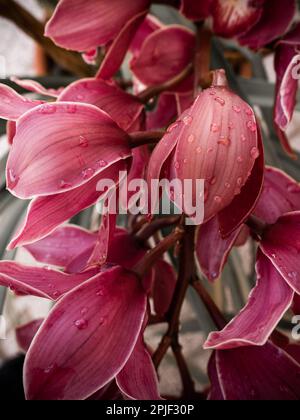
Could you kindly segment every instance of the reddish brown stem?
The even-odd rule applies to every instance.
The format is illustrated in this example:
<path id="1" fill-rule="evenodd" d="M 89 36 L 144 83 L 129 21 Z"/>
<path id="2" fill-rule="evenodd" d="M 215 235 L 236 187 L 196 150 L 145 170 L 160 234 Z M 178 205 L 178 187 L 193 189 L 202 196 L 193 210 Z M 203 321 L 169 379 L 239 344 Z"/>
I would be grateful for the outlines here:
<path id="1" fill-rule="evenodd" d="M 146 103 L 151 99 L 159 95 L 160 93 L 174 89 L 174 88 L 191 74 L 193 70 L 193 64 L 191 63 L 180 73 L 172 79 L 160 85 L 150 87 L 146 89 L 138 95 L 138 96 L 141 101 L 141 102 Z"/>
<path id="2" fill-rule="evenodd" d="M 179 223 L 181 216 L 169 216 L 171 217 L 167 217 L 156 219 L 152 222 L 150 224 L 144 225 L 143 226 L 141 230 L 137 235 L 137 238 L 143 242 L 146 242 L 152 236 L 157 232 L 162 229 Z"/>
<path id="3" fill-rule="evenodd" d="M 199 84 L 202 88 L 206 88 L 211 85 L 212 77 L 210 72 L 211 54 L 212 36 L 212 32 L 205 27 L 203 22 L 197 23 L 196 49 L 194 61 L 195 73 L 195 93 L 197 94 Z"/>
<path id="4" fill-rule="evenodd" d="M 181 240 L 182 236 L 184 235 L 184 231 L 180 228 L 176 228 L 172 233 L 161 241 L 158 246 L 149 251 L 146 255 L 135 267 L 133 271 L 142 278 L 152 267 L 157 260 L 163 256 L 163 254 L 173 247 L 177 242 Z"/>
<path id="5" fill-rule="evenodd" d="M 191 226 L 186 226 L 185 228 L 182 242 L 182 246 L 179 258 L 179 272 L 177 284 L 171 305 L 167 315 L 169 322 L 168 329 L 153 357 L 153 362 L 156 368 L 158 368 L 167 351 L 172 344 L 176 344 L 178 340 L 179 319 L 182 307 L 190 281 L 194 274 L 195 269 L 194 254 L 194 248 L 195 228 Z"/>
<path id="6" fill-rule="evenodd" d="M 195 398 L 196 395 L 195 390 L 195 385 L 193 380 L 190 374 L 186 361 L 182 352 L 182 348 L 178 340 L 175 337 L 172 343 L 172 350 L 175 357 L 178 368 L 180 375 L 183 388 L 183 395 L 182 397 L 186 399 L 191 399 Z"/>

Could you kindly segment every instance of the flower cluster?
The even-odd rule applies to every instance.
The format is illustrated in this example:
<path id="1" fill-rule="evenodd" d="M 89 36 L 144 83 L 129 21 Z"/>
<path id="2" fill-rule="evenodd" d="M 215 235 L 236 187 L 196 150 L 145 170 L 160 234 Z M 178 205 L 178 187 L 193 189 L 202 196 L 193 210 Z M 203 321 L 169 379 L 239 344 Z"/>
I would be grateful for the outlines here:
<path id="1" fill-rule="evenodd" d="M 189 286 L 197 290 L 219 331 L 211 332 L 203 347 L 212 353 L 208 368 L 211 385 L 205 396 L 212 400 L 300 399 L 300 347 L 276 328 L 288 310 L 299 314 L 300 279 L 300 185 L 281 170 L 266 165 L 261 124 L 252 107 L 230 87 L 225 69 L 210 70 L 212 35 L 231 39 L 254 50 L 274 50 L 277 79 L 274 112 L 274 125 L 285 150 L 294 157 L 286 132 L 295 110 L 298 82 L 294 77 L 300 34 L 295 1 L 195 0 L 169 1 L 131 0 L 124 5 L 124 0 L 60 0 L 45 30 L 45 35 L 61 48 L 81 53 L 86 62 L 97 68 L 95 76 L 80 79 L 61 89 L 48 90 L 35 81 L 14 79 L 15 83 L 41 99 L 28 99 L 6 85 L 0 85 L 0 117 L 7 120 L 7 134 L 10 147 L 6 171 L 7 188 L 16 197 L 30 202 L 25 219 L 8 246 L 10 250 L 23 246 L 39 264 L 28 266 L 12 261 L 0 261 L 0 284 L 9 288 L 17 295 L 31 295 L 53 301 L 54 305 L 47 318 L 17 328 L 18 343 L 25 352 L 24 385 L 27 399 L 46 400 L 122 399 L 161 400 L 157 370 L 169 347 L 174 351 L 184 384 L 193 384 L 179 345 L 181 308 Z M 188 226 L 184 221 L 194 213 L 185 207 L 181 215 L 153 215 L 161 195 L 149 196 L 149 215 L 129 214 L 122 229 L 110 205 L 110 194 L 122 191 L 120 171 L 133 180 L 181 182 L 192 180 L 192 190 L 178 194 L 170 192 L 169 199 L 176 206 L 187 193 L 193 206 L 201 195 L 205 212 L 200 225 Z M 254 242 L 257 250 L 256 267 L 257 282 L 244 309 L 228 323 L 199 280 L 198 271 L 213 284 L 221 277 L 226 262 L 233 248 L 245 244 L 247 240 Z M 164 3 L 192 22 L 196 31 L 181 25 L 165 25 L 151 14 L 151 3 Z M 107 209 L 91 230 L 72 225 L 72 219 L 83 210 L 93 207 L 100 201 L 108 201 Z M 167 332 L 156 350 L 150 349 L 143 334 L 149 325 L 166 322 Z M 125 57 L 129 57 L 130 84 L 123 78 L 122 68 Z M 189 398 L 204 398 L 190 385 L 183 395 Z M 114 181 L 110 191 L 98 189 L 99 183 L 107 179 Z M 195 185 L 201 179 L 205 188 L 199 192 Z"/>

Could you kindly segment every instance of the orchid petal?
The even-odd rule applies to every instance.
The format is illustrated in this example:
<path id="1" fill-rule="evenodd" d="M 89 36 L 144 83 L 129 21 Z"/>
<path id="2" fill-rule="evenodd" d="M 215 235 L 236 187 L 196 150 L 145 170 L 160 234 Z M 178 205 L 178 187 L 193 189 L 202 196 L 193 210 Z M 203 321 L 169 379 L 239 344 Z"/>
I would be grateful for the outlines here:
<path id="1" fill-rule="evenodd" d="M 216 352 L 213 352 L 213 353 L 209 361 L 208 368 L 208 375 L 210 379 L 211 383 L 211 388 L 208 396 L 208 400 L 215 401 L 224 401 L 224 396 L 221 387 L 216 364 Z"/>
<path id="2" fill-rule="evenodd" d="M 85 62 L 90 65 L 96 65 L 97 61 L 98 53 L 98 48 L 92 48 L 94 49 L 90 49 L 90 50 L 83 53 L 82 52 L 82 57 Z"/>
<path id="3" fill-rule="evenodd" d="M 183 71 L 190 63 L 193 58 L 193 49 L 195 45 L 195 36 L 191 31 L 183 27 L 173 25 L 156 31 L 146 39 L 138 56 L 134 57 L 131 63 L 131 69 L 136 77 L 147 86 L 159 85 L 173 78 Z"/>
<path id="4" fill-rule="evenodd" d="M 260 130 L 258 130 L 259 135 L 258 142 L 258 151 L 259 155 L 255 162 L 254 167 L 246 183 L 239 193 L 234 199 L 230 205 L 221 211 L 218 215 L 221 233 L 223 237 L 227 237 L 245 221 L 255 208 L 260 196 L 263 187 L 264 175 L 264 152 Z"/>
<path id="5" fill-rule="evenodd" d="M 181 13 L 189 19 L 197 21 L 202 21 L 207 18 L 209 17 L 212 5 L 213 5 L 213 0 L 203 0 L 196 2 L 198 1 L 192 0 L 181 0 Z"/>
<path id="6" fill-rule="evenodd" d="M 272 263 L 289 285 L 296 293 L 300 294 L 300 259 L 299 261 L 300 244 L 299 240 L 300 236 L 300 212 L 294 212 L 283 216 L 277 221 L 275 225 L 271 226 L 264 235 L 261 244 L 261 248 L 264 254 L 270 259 Z"/>
<path id="7" fill-rule="evenodd" d="M 170 125 L 171 121 L 177 117 L 177 104 L 175 95 L 163 93 L 159 98 L 156 107 L 153 111 L 147 113 L 147 130 L 152 131 L 150 130 L 155 130 L 163 128 Z"/>
<path id="8" fill-rule="evenodd" d="M 257 262 L 257 284 L 250 295 L 246 306 L 221 332 L 215 333 L 211 333 L 204 346 L 207 349 L 211 348 L 224 350 L 239 347 L 252 345 L 257 346 L 265 345 L 271 334 L 293 302 L 294 292 L 285 281 L 265 256 L 259 250 Z"/>
<path id="9" fill-rule="evenodd" d="M 143 104 L 134 97 L 115 86 L 104 81 L 91 78 L 89 79 L 81 79 L 68 86 L 59 97 L 59 101 L 70 102 L 79 102 L 94 105 L 108 113 L 113 120 L 125 131 L 139 118 L 143 110 Z"/>
<path id="10" fill-rule="evenodd" d="M 204 222 L 209 220 L 236 200 L 238 200 L 242 187 L 246 185 L 248 191 L 247 180 L 251 187 L 251 195 L 247 196 L 247 202 L 237 209 L 236 219 L 231 222 L 228 235 L 241 224 L 249 211 L 253 206 L 258 194 L 257 178 L 253 187 L 249 178 L 250 174 L 256 178 L 256 168 L 262 168 L 263 155 L 259 151 L 260 143 L 255 116 L 252 110 L 243 100 L 228 89 L 215 86 L 202 92 L 197 98 L 193 105 L 180 119 L 177 123 L 181 126 L 181 131 L 178 137 L 178 143 L 172 164 L 174 177 L 183 180 L 205 180 L 204 204 L 205 210 Z M 226 77 L 222 70 L 218 72 L 222 80 Z M 196 206 L 197 196 L 193 193 L 193 205 Z"/>
<path id="11" fill-rule="evenodd" d="M 62 298 L 53 309 L 34 340 L 27 355 L 24 368 L 25 390 L 28 400 L 81 400 L 86 399 L 108 383 L 122 370 L 129 358 L 135 346 L 144 320 L 146 308 L 146 296 L 137 278 L 120 267 L 115 267 L 94 277 Z"/>
<path id="12" fill-rule="evenodd" d="M 117 384 L 120 389 L 128 398 L 136 400 L 161 400 L 158 388 L 158 378 L 150 355 L 146 348 L 141 334 L 128 361 L 116 378 Z"/>
<path id="13" fill-rule="evenodd" d="M 285 33 L 291 24 L 296 12 L 296 1 L 294 0 L 287 2 L 283 0 L 278 0 L 275 2 L 272 0 L 264 0 L 262 10 L 262 15 L 257 23 L 239 37 L 239 42 L 253 49 L 258 49 L 268 44 L 281 36 Z"/>
<path id="14" fill-rule="evenodd" d="M 217 217 L 215 217 L 208 222 L 200 226 L 199 228 L 196 247 L 196 252 L 200 267 L 205 276 L 212 282 L 219 278 L 226 263 L 228 256 L 238 237 L 243 227 L 240 227 L 225 239 L 222 238 Z"/>
<path id="15" fill-rule="evenodd" d="M 49 268 L 50 267 L 33 267 L 27 266 L 11 261 L 0 261 L 0 284 L 3 286 L 8 287 L 17 294 L 36 296 L 52 300 L 57 300 L 63 295 L 79 285 L 98 272 L 94 270 L 80 274 L 69 275 Z"/>
<path id="16" fill-rule="evenodd" d="M 266 401 L 289 400 L 300 400 L 300 365 L 285 352 L 281 349 L 268 342 L 264 347 L 248 347 L 226 351 L 216 351 L 216 365 L 221 388 L 225 400 L 243 401 L 248 400 L 262 400 Z"/>
<path id="17" fill-rule="evenodd" d="M 48 89 L 43 86 L 38 82 L 33 80 L 27 79 L 20 79 L 16 77 L 12 77 L 11 80 L 19 86 L 31 92 L 33 92 L 41 95 L 50 97 L 57 98 L 64 89 L 63 87 L 62 87 L 58 89 Z"/>
<path id="18" fill-rule="evenodd" d="M 148 11 L 144 11 L 137 15 L 129 21 L 126 24 L 110 46 L 102 63 L 96 77 L 101 78 L 105 80 L 112 78 L 122 65 L 124 59 L 128 49 L 139 27 L 142 23 L 146 16 L 147 12 Z"/>
<path id="19" fill-rule="evenodd" d="M 300 295 L 295 295 L 294 301 L 292 307 L 292 311 L 293 309 L 294 314 L 299 315 L 300 315 Z"/>
<path id="20" fill-rule="evenodd" d="M 97 203 L 103 194 L 103 192 L 97 190 L 97 186 L 100 180 L 105 179 L 114 180 L 118 185 L 119 177 L 119 172 L 125 170 L 126 166 L 125 162 L 121 161 L 116 164 L 106 169 L 99 175 L 80 187 L 64 193 L 50 196 L 37 198 L 32 201 L 28 209 L 26 218 L 22 227 L 7 248 L 11 249 L 22 245 L 34 243 L 33 242 L 44 238 L 51 233 L 62 224 L 83 210 Z"/>
<path id="21" fill-rule="evenodd" d="M 67 225 L 59 228 L 45 238 L 41 240 L 25 246 L 25 247 L 37 261 L 47 264 L 54 265 L 58 267 L 65 267 L 79 254 L 95 245 L 97 239 L 97 235 L 75 225 Z"/>
<path id="22" fill-rule="evenodd" d="M 37 195 L 42 196 L 64 192 L 68 191 L 83 185 L 93 177 L 101 173 L 107 167 L 120 160 L 131 156 L 127 135 L 114 122 L 106 113 L 91 105 L 59 102 L 55 104 L 42 105 L 30 111 L 18 120 L 16 133 L 7 164 L 7 179 L 8 189 L 19 198 L 31 198 Z"/>
<path id="23" fill-rule="evenodd" d="M 11 145 L 13 144 L 13 142 L 16 132 L 16 122 L 14 121 L 9 121 L 8 119 L 6 126 L 6 131 L 8 144 Z"/>
<path id="24" fill-rule="evenodd" d="M 60 0 L 60 1 L 54 13 L 46 27 L 45 35 L 49 37 L 58 45 L 66 49 L 76 50 L 81 52 L 88 51 L 99 46 L 105 45 L 110 41 L 115 38 L 130 18 L 147 9 L 149 5 L 149 0 L 136 0 L 129 2 L 124 8 L 124 0 L 118 0 L 103 1 L 95 0 Z"/>
<path id="25" fill-rule="evenodd" d="M 256 206 L 254 214 L 259 218 L 269 224 L 273 224 L 277 221 L 279 217 L 287 213 L 300 210 L 300 185 L 283 171 L 273 167 L 266 167 L 263 189 L 259 200 Z"/>
<path id="26" fill-rule="evenodd" d="M 159 316 L 164 316 L 167 312 L 171 304 L 175 289 L 177 281 L 176 274 L 173 268 L 170 264 L 163 260 L 159 260 L 155 265 L 154 269 L 155 275 L 153 286 L 153 296 L 155 313 Z"/>
<path id="27" fill-rule="evenodd" d="M 143 44 L 148 37 L 153 33 L 158 30 L 163 28 L 164 26 L 156 17 L 149 14 L 148 14 L 138 29 L 130 45 L 130 51 L 134 56 L 138 55 L 141 49 Z"/>
<path id="28" fill-rule="evenodd" d="M 34 337 L 37 333 L 40 327 L 44 320 L 43 319 L 39 319 L 31 322 L 25 325 L 19 326 L 16 330 L 16 336 L 17 342 L 20 348 L 26 353 L 28 350 L 31 344 Z"/>
<path id="29" fill-rule="evenodd" d="M 28 99 L 20 95 L 11 88 L 4 84 L 0 84 L 0 118 L 8 120 L 15 121 L 28 111 L 44 103 L 40 101 Z"/>
<path id="30" fill-rule="evenodd" d="M 230 0 L 216 0 L 212 2 L 211 12 L 213 16 L 214 32 L 218 35 L 226 37 L 231 37 L 239 35 L 255 25 L 259 20 L 262 15 L 262 5 L 265 1 L 250 2 L 252 1 L 238 0 L 234 2 Z"/>

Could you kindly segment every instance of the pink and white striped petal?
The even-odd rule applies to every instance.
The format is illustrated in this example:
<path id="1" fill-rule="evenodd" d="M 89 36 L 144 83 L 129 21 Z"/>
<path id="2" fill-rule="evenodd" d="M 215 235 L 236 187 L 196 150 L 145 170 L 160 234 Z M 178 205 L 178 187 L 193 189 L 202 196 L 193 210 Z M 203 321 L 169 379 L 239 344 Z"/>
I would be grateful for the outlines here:
<path id="1" fill-rule="evenodd" d="M 18 120 L 23 114 L 32 109 L 44 103 L 43 101 L 33 100 L 25 98 L 6 85 L 0 83 L 0 118 L 7 120 L 14 121 Z"/>
<path id="2" fill-rule="evenodd" d="M 257 258 L 257 285 L 250 294 L 246 307 L 220 332 L 214 332 L 210 334 L 204 346 L 205 349 L 218 349 L 223 350 L 252 345 L 257 346 L 261 346 L 265 344 L 286 312 L 292 304 L 294 296 L 294 292 L 266 257 L 259 250 Z"/>
<path id="3" fill-rule="evenodd" d="M 84 400 L 106 385 L 122 370 L 130 357 L 138 339 L 146 312 L 146 296 L 137 278 L 120 267 L 115 267 L 94 277 L 62 298 L 53 309 L 36 336 L 27 354 L 24 370 L 24 383 L 27 400 Z"/>
<path id="4" fill-rule="evenodd" d="M 16 133 L 7 164 L 7 187 L 14 195 L 20 198 L 31 198 L 35 196 L 44 196 L 69 191 L 84 184 L 99 174 L 106 168 L 120 160 L 132 156 L 127 136 L 108 115 L 99 109 L 91 105 L 68 102 L 59 102 L 54 104 L 42 105 L 28 112 L 18 120 Z"/>

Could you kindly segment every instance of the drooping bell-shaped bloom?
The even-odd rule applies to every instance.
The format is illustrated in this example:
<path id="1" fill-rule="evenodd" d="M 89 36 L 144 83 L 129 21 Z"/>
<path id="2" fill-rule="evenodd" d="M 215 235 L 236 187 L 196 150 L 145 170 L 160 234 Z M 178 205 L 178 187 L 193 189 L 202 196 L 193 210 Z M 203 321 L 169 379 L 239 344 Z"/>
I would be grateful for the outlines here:
<path id="1" fill-rule="evenodd" d="M 298 52 L 300 43 L 300 26 L 298 23 L 285 37 L 280 40 L 276 48 L 275 53 L 276 89 L 276 97 L 274 111 L 274 117 L 275 127 L 283 147 L 287 153 L 293 157 L 296 157 L 289 143 L 286 133 L 286 131 L 292 119 L 296 104 L 296 97 L 298 89 L 299 75 L 299 67 L 300 57 Z"/>
<path id="2" fill-rule="evenodd" d="M 295 300 L 295 295 L 300 295 L 300 288 L 299 243 L 300 233 L 299 210 L 299 205 L 300 189 L 297 183 L 280 171 L 269 168 L 265 179 L 265 186 L 260 200 L 257 207 L 256 215 L 261 216 L 263 220 L 270 224 L 263 234 L 259 244 L 256 267 L 257 277 L 257 284 L 251 293 L 247 304 L 243 310 L 220 332 L 211 333 L 205 345 L 206 348 L 227 349 L 243 346 L 252 345 L 260 346 L 265 344 L 285 313 L 292 305 Z M 268 206 L 272 199 L 272 207 Z"/>
<path id="3" fill-rule="evenodd" d="M 145 38 L 139 49 L 135 49 L 135 53 L 131 61 L 130 66 L 133 73 L 139 81 L 148 86 L 160 85 L 172 79 L 183 71 L 192 63 L 196 41 L 195 34 L 191 31 L 182 26 L 176 25 L 169 25 L 155 30 Z M 178 92 L 193 90 L 193 76 L 191 75 L 173 89 Z"/>
<path id="4" fill-rule="evenodd" d="M 63 48 L 84 52 L 107 44 L 114 39 L 130 19 L 142 12 L 147 10 L 150 3 L 149 0 L 133 0 L 124 7 L 124 2 L 121 0 L 103 0 L 99 2 L 99 0 L 61 0 L 46 27 L 45 35 L 51 38 L 55 43 Z"/>
<path id="5" fill-rule="evenodd" d="M 198 229 L 196 252 L 201 269 L 203 273 L 210 281 L 214 281 L 220 277 L 225 264 L 233 246 L 244 244 L 249 236 L 249 228 L 245 225 L 241 226 L 226 238 L 222 238 L 219 228 L 218 218 L 216 217 L 204 224 Z M 279 217 L 287 213 L 300 210 L 300 187 L 298 183 L 281 170 L 273 167 L 266 167 L 262 192 L 254 210 L 253 214 L 263 221 L 268 224 L 273 224 L 277 221 Z"/>
<path id="6" fill-rule="evenodd" d="M 211 382 L 211 388 L 208 400 L 232 400 L 236 401 L 255 400 L 300 400 L 300 364 L 285 351 L 269 342 L 264 347 L 246 347 L 238 349 L 220 351 L 216 351 L 212 356 L 209 363 L 209 375 Z"/>
<path id="7" fill-rule="evenodd" d="M 95 52 L 99 46 L 107 46 L 107 54 L 98 72 L 98 77 L 108 80 L 117 72 L 122 63 L 131 42 L 136 32 L 146 16 L 148 10 L 150 5 L 150 0 L 134 0 L 125 6 L 123 0 L 115 0 L 111 1 L 107 0 L 100 1 L 96 0 L 84 1 L 86 0 L 61 0 L 57 6 L 52 17 L 46 26 L 45 35 L 49 37 L 58 45 L 64 48 L 85 53 L 84 56 L 89 60 L 90 56 L 95 57 Z"/>
<path id="8" fill-rule="evenodd" d="M 262 185 L 263 175 L 263 152 L 260 134 L 254 113 L 250 106 L 228 88 L 224 70 L 219 70 L 214 73 L 214 81 L 212 87 L 202 92 L 197 98 L 191 108 L 185 111 L 178 121 L 171 126 L 152 154 L 148 170 L 148 182 L 154 179 L 159 180 L 163 178 L 165 173 L 170 179 L 178 179 L 183 182 L 187 179 L 191 179 L 195 184 L 197 180 L 205 180 L 205 193 L 203 198 L 205 203 L 205 221 L 209 220 L 219 213 L 224 235 L 228 235 L 245 220 L 255 205 L 259 196 Z M 194 204 L 197 198 L 194 188 L 191 200 Z M 230 207 L 227 213 L 221 213 L 232 203 L 235 208 Z"/>

